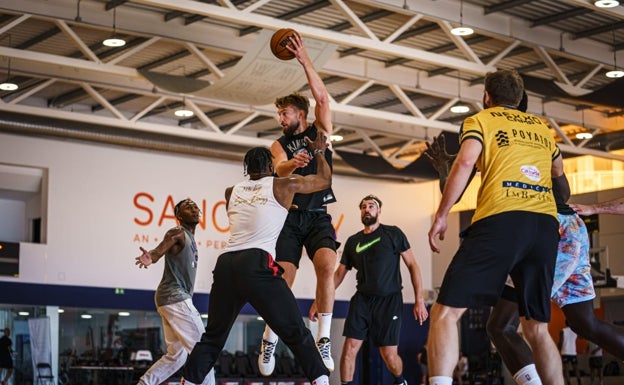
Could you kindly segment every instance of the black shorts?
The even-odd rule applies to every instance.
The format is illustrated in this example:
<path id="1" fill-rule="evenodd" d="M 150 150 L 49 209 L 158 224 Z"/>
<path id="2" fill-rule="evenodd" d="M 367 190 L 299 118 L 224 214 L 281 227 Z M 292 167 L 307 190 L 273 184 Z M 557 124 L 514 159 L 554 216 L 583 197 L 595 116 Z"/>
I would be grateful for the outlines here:
<path id="1" fill-rule="evenodd" d="M 550 215 L 519 211 L 512 211 L 484 218 L 472 224 L 467 230 L 459 248 L 446 272 L 437 301 L 441 304 L 457 308 L 472 308 L 482 306 L 494 306 L 501 296 L 508 274 L 512 277 L 518 298 L 519 312 L 521 316 L 543 322 L 550 321 L 550 300 L 559 236 L 557 219 Z"/>
<path id="2" fill-rule="evenodd" d="M 394 346 L 398 345 L 401 325 L 403 304 L 401 292 L 384 296 L 380 296 L 368 295 L 357 292 L 351 299 L 348 314 L 344 325 L 343 336 L 359 340 L 365 340 L 369 335 L 376 346 Z"/>
<path id="3" fill-rule="evenodd" d="M 578 363 L 577 356 L 578 355 L 562 355 L 562 362 L 563 364 L 568 363 L 575 365 Z"/>
<path id="4" fill-rule="evenodd" d="M 12 369 L 14 368 L 12 359 L 10 358 L 12 357 L 3 357 L 1 358 L 0 359 L 0 368 L 3 369 Z"/>
<path id="5" fill-rule="evenodd" d="M 289 211 L 283 228 L 278 238 L 276 246 L 276 261 L 283 261 L 292 263 L 298 268 L 304 245 L 311 261 L 317 249 L 328 248 L 334 251 L 338 248 L 339 243 L 336 242 L 336 237 L 334 228 L 331 222 L 331 216 L 321 209 L 316 209 L 320 211 L 293 210 Z"/>
<path id="6" fill-rule="evenodd" d="M 589 359 L 589 367 L 595 369 L 602 369 L 603 365 L 603 360 L 602 356 L 590 356 Z"/>

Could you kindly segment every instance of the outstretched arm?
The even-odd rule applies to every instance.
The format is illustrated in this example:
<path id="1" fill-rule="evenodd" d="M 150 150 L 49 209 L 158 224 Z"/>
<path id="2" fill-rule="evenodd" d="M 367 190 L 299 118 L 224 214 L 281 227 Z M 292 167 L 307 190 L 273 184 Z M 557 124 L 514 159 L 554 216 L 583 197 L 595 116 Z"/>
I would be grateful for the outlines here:
<path id="1" fill-rule="evenodd" d="M 414 317 L 418 320 L 421 325 L 425 322 L 428 317 L 428 314 L 424 300 L 423 294 L 422 279 L 420 268 L 412 251 L 411 248 L 401 253 L 401 256 L 409 271 L 414 294 L 415 302 L 413 310 Z"/>
<path id="2" fill-rule="evenodd" d="M 140 247 L 142 254 L 135 258 L 135 265 L 137 265 L 141 268 L 146 268 L 153 263 L 155 263 L 164 255 L 168 252 L 176 253 L 184 247 L 185 239 L 183 227 L 179 226 L 169 230 L 165 235 L 164 239 L 152 250 L 148 251 L 142 247 Z"/>
<path id="3" fill-rule="evenodd" d="M 311 92 L 316 103 L 315 108 L 315 118 L 314 125 L 319 129 L 325 132 L 328 137 L 332 134 L 333 128 L 331 119 L 330 102 L 329 96 L 326 88 L 322 80 L 316 71 L 304 45 L 302 39 L 298 34 L 294 34 L 290 39 L 292 44 L 285 46 L 288 50 L 294 53 L 296 58 L 303 68 L 305 72 Z"/>
<path id="4" fill-rule="evenodd" d="M 587 216 L 595 214 L 613 214 L 620 215 L 624 214 L 624 197 L 605 202 L 590 205 L 576 204 L 568 204 L 580 215 Z"/>

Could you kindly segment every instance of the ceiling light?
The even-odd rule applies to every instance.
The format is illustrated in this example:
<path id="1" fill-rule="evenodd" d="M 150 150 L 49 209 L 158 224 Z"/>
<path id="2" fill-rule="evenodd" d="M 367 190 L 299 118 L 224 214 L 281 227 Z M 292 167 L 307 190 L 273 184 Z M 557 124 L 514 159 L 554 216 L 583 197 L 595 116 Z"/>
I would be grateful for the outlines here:
<path id="1" fill-rule="evenodd" d="M 341 135 L 333 134 L 334 135 L 330 135 L 330 141 L 334 142 L 338 142 L 343 140 L 345 138 Z"/>
<path id="2" fill-rule="evenodd" d="M 125 45 L 126 41 L 118 37 L 116 37 L 116 8 L 114 8 L 113 11 L 113 33 L 111 38 L 106 39 L 101 43 L 105 46 L 112 47 L 120 47 Z"/>
<path id="3" fill-rule="evenodd" d="M 587 139 L 591 139 L 593 136 L 593 134 L 588 132 L 580 132 L 575 135 L 577 139 L 585 140 Z"/>
<path id="4" fill-rule="evenodd" d="M 470 111 L 470 110 L 469 106 L 459 104 L 461 105 L 456 105 L 450 108 L 450 111 L 456 114 L 466 113 Z"/>
<path id="5" fill-rule="evenodd" d="M 121 311 L 117 313 L 119 314 L 117 315 L 124 317 L 130 316 L 130 312 L 125 311 Z"/>
<path id="6" fill-rule="evenodd" d="M 19 311 L 18 314 L 20 316 L 29 316 L 29 312 L 27 311 Z"/>
<path id="7" fill-rule="evenodd" d="M 453 35 L 460 36 L 465 36 L 470 35 L 474 33 L 474 31 L 472 28 L 468 27 L 460 26 L 462 27 L 457 27 L 452 29 L 451 32 Z"/>
<path id="8" fill-rule="evenodd" d="M 453 35 L 460 36 L 465 36 L 470 35 L 474 33 L 474 31 L 472 28 L 463 26 L 463 0 L 461 0 L 460 3 L 460 26 L 452 29 L 451 32 Z"/>
<path id="9" fill-rule="evenodd" d="M 5 91 L 13 91 L 18 89 L 18 85 L 14 83 L 8 81 L 8 78 L 7 81 L 4 82 L 0 84 L 0 90 Z"/>
<path id="10" fill-rule="evenodd" d="M 601 8 L 612 8 L 617 6 L 620 4 L 619 1 L 615 0 L 598 0 L 594 2 L 594 4 L 595 6 Z"/>
<path id="11" fill-rule="evenodd" d="M 58 309 L 58 313 L 63 313 L 66 311 L 64 309 L 60 308 Z"/>
<path id="12" fill-rule="evenodd" d="M 174 114 L 178 117 L 182 117 L 186 118 L 191 117 L 194 115 L 193 111 L 189 110 L 185 108 L 183 108 L 175 111 Z"/>
<path id="13" fill-rule="evenodd" d="M 126 44 L 125 40 L 118 38 L 112 37 L 114 38 L 109 38 L 104 40 L 102 43 L 104 46 L 113 47 L 120 47 L 125 45 Z"/>
<path id="14" fill-rule="evenodd" d="M 605 77 L 606 76 L 609 78 L 619 78 L 624 77 L 624 71 L 622 70 L 616 70 L 618 69 L 610 71 L 609 71 L 605 73 Z"/>
<path id="15" fill-rule="evenodd" d="M 11 57 L 9 57 L 8 60 L 6 81 L 0 84 L 0 90 L 5 91 L 13 91 L 18 89 L 18 85 L 10 81 L 9 81 L 11 74 Z M 10 48 L 11 46 L 11 36 L 9 33 L 8 38 L 8 44 Z"/>
<path id="16" fill-rule="evenodd" d="M 91 319 L 92 317 L 92 315 L 90 314 L 83 313 L 85 314 L 81 314 L 81 318 L 84 319 Z"/>
<path id="17" fill-rule="evenodd" d="M 204 319 L 207 319 L 208 318 L 208 314 L 206 313 L 202 313 L 200 317 Z"/>
<path id="18" fill-rule="evenodd" d="M 188 118 L 193 116 L 194 112 L 186 107 L 186 99 L 187 98 L 183 97 L 182 105 L 179 109 L 174 112 L 175 116 L 183 118 Z"/>
<path id="19" fill-rule="evenodd" d="M 609 78 L 619 78 L 624 77 L 624 71 L 620 70 L 618 70 L 617 63 L 617 50 L 616 43 L 615 28 L 612 32 L 613 46 L 613 55 L 614 69 L 605 73 L 605 75 Z"/>

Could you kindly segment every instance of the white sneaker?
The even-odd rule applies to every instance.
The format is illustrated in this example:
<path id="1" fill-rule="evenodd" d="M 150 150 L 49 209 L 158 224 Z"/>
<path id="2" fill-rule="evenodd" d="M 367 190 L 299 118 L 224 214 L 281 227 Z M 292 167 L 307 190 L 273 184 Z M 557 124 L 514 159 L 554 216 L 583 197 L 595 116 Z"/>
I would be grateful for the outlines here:
<path id="1" fill-rule="evenodd" d="M 275 366 L 275 359 L 274 354 L 277 342 L 271 342 L 263 339 L 261 349 L 260 355 L 258 357 L 258 365 L 260 373 L 264 376 L 269 376 L 273 373 Z"/>
<path id="2" fill-rule="evenodd" d="M 326 337 L 323 337 L 317 341 L 316 345 L 319 352 L 322 358 L 323 362 L 326 367 L 330 372 L 334 370 L 334 361 L 331 355 L 331 344 L 330 339 Z"/>

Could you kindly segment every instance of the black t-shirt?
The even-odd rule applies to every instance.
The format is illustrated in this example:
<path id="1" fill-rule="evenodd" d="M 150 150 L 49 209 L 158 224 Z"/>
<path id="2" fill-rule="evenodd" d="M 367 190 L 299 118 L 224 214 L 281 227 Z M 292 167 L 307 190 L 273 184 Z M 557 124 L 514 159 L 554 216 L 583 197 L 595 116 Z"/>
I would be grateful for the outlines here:
<path id="1" fill-rule="evenodd" d="M 400 269 L 401 253 L 411 248 L 405 235 L 398 227 L 381 224 L 374 232 L 365 235 L 362 230 L 348 238 L 340 262 L 349 270 L 353 268 L 357 268 L 357 290 L 365 294 L 382 296 L 402 291 L 402 285 Z"/>
<path id="2" fill-rule="evenodd" d="M 316 138 L 317 134 L 317 129 L 312 123 L 304 132 L 290 137 L 281 136 L 278 141 L 286 153 L 288 160 L 292 159 L 296 154 L 306 150 L 313 159 L 305 167 L 296 169 L 293 173 L 304 176 L 317 173 L 317 164 L 312 153 L 307 148 L 304 136 L 308 136 L 313 142 Z M 332 203 L 336 201 L 334 193 L 331 188 L 310 194 L 295 194 L 293 200 L 293 204 L 298 206 L 299 209 L 317 208 L 329 203 Z M 325 158 L 332 169 L 332 153 L 329 149 L 325 151 Z"/>
<path id="3" fill-rule="evenodd" d="M 0 358 L 4 360 L 9 359 L 11 358 L 12 342 L 10 338 L 6 336 L 2 336 L 0 339 Z"/>

